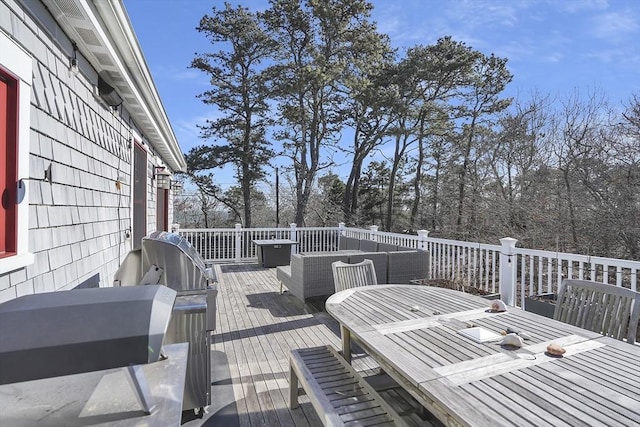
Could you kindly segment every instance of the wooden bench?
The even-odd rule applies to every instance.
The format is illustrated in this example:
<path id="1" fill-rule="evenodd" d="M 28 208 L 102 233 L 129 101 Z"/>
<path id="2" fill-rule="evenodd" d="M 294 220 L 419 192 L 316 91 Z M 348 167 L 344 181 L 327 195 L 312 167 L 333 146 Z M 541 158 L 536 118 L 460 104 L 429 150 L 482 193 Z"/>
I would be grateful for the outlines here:
<path id="1" fill-rule="evenodd" d="M 298 407 L 299 383 L 308 396 L 314 408 L 320 417 L 324 426 L 341 426 L 353 423 L 359 426 L 377 425 L 384 426 L 390 425 L 407 426 L 400 417 L 363 378 L 330 346 L 318 347 L 292 350 L 290 356 L 290 406 L 292 410 Z"/>

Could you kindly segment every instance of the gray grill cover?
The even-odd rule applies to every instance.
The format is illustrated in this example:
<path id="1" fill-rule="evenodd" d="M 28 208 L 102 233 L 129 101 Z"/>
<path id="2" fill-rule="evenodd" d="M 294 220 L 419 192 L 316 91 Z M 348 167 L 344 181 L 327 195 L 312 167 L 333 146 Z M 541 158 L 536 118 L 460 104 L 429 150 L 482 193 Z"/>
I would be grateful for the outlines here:
<path id="1" fill-rule="evenodd" d="M 157 231 L 142 239 L 142 271 L 146 273 L 154 264 L 164 269 L 159 283 L 163 284 L 178 291 L 202 291 L 207 289 L 209 282 L 213 280 L 212 270 L 206 267 L 203 259 L 194 247 L 184 238 L 178 234 L 161 231 Z"/>
<path id="2" fill-rule="evenodd" d="M 176 295 L 175 291 L 163 286 L 150 285 L 145 286 L 83 289 L 28 295 L 0 304 L 0 384 L 10 383 L 148 363 L 159 361 L 161 346 L 167 329 Z"/>

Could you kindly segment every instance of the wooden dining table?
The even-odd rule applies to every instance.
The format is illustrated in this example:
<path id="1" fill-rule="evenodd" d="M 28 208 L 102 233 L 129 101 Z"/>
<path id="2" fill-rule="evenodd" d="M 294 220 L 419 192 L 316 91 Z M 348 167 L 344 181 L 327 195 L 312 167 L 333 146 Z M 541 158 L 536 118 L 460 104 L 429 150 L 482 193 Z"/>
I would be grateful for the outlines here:
<path id="1" fill-rule="evenodd" d="M 341 324 L 343 354 L 349 361 L 351 357 L 350 343 L 352 338 L 379 363 L 380 367 L 445 425 L 480 426 L 640 426 L 640 347 L 512 307 L 501 313 L 490 310 L 491 300 L 449 289 L 416 285 L 377 285 L 345 290 L 332 295 L 326 302 L 326 311 Z M 508 329 L 518 332 L 524 344 L 520 347 L 502 345 L 503 332 Z M 550 355 L 545 351 L 552 342 L 567 350 L 562 357 Z M 488 341 L 467 337 L 461 330 L 491 335 Z"/>

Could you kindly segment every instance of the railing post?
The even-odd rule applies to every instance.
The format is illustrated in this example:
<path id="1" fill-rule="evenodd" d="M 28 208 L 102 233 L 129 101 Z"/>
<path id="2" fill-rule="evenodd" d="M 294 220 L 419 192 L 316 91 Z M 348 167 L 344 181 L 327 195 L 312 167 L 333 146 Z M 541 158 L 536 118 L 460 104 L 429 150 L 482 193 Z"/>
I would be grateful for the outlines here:
<path id="1" fill-rule="evenodd" d="M 290 226 L 290 240 L 297 242 L 297 224 L 295 223 L 291 223 Z M 298 245 L 291 245 L 291 255 L 293 255 L 296 253 Z"/>
<path id="2" fill-rule="evenodd" d="M 428 250 L 428 237 L 429 231 L 427 230 L 419 230 L 417 231 L 418 237 L 418 249 L 425 251 Z"/>
<path id="3" fill-rule="evenodd" d="M 377 241 L 378 228 L 380 228 L 376 225 L 371 225 L 370 228 L 370 240 L 375 241 Z"/>
<path id="4" fill-rule="evenodd" d="M 429 230 L 418 230 L 417 233 L 418 234 L 417 249 L 424 251 L 428 251 L 428 238 Z M 427 257 L 428 261 L 427 271 L 428 277 L 425 279 L 430 279 L 432 275 L 431 269 L 433 265 L 433 261 L 434 253 L 429 252 Z"/>
<path id="5" fill-rule="evenodd" d="M 343 236 L 346 234 L 346 227 L 344 222 L 340 222 L 338 225 L 339 229 L 339 234 Z"/>
<path id="6" fill-rule="evenodd" d="M 517 275 L 515 247 L 518 239 L 508 238 L 504 238 L 500 240 L 502 246 L 500 253 L 500 268 L 499 273 L 500 285 L 499 287 L 502 300 L 508 305 L 515 306 L 517 290 Z"/>
<path id="7" fill-rule="evenodd" d="M 236 222 L 235 227 L 235 261 L 238 262 L 241 260 L 242 238 L 242 225 Z"/>

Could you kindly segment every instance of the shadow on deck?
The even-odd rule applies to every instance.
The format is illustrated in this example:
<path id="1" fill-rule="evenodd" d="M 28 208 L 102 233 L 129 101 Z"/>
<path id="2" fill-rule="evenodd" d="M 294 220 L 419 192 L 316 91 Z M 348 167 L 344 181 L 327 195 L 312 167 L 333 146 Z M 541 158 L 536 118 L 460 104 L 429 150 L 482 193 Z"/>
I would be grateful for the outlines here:
<path id="1" fill-rule="evenodd" d="M 184 411 L 183 426 L 321 426 L 321 422 L 306 396 L 300 396 L 300 408 L 291 411 L 288 406 L 289 364 L 288 357 L 291 349 L 327 345 L 340 349 L 339 325 L 324 310 L 324 299 L 315 300 L 305 304 L 289 293 L 279 294 L 280 287 L 275 275 L 275 269 L 262 268 L 255 264 L 219 264 L 213 266 L 218 279 L 217 316 L 217 329 L 213 332 L 211 353 L 212 369 L 211 405 L 206 408 L 202 418 L 197 418 L 193 411 Z M 381 393 L 411 425 L 433 425 L 419 417 L 420 407 L 407 393 L 385 375 L 380 375 L 378 364 L 358 348 L 354 348 L 353 367 L 380 389 L 385 389 Z"/>

